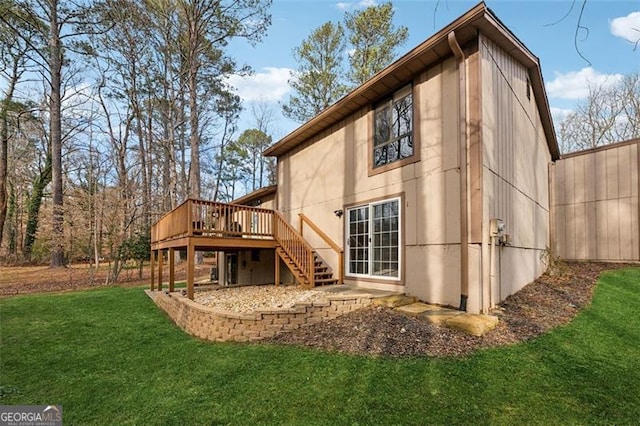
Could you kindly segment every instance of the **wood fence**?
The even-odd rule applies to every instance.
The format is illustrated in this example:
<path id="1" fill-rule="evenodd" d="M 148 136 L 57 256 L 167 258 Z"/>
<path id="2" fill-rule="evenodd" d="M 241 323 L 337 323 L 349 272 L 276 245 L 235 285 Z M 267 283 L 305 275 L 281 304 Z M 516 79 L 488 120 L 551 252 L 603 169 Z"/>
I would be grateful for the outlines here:
<path id="1" fill-rule="evenodd" d="M 553 250 L 561 259 L 573 260 L 640 261 L 640 213 L 638 191 L 640 184 L 638 165 L 640 161 L 640 138 L 629 141 L 571 154 L 564 156 L 551 166 L 550 174 L 551 194 L 551 237 Z"/>

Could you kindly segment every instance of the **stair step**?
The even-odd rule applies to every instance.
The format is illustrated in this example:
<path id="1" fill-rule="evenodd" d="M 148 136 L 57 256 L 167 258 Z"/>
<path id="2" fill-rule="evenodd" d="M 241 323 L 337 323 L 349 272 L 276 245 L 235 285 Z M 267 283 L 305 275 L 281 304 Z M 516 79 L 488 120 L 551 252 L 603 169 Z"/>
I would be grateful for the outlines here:
<path id="1" fill-rule="evenodd" d="M 325 278 L 323 279 L 315 279 L 314 281 L 316 285 L 320 285 L 335 284 L 339 281 L 338 280 L 334 278 Z"/>
<path id="2" fill-rule="evenodd" d="M 329 266 L 325 263 L 323 259 L 314 252 L 314 285 L 318 286 L 325 285 L 332 285 L 338 283 L 338 279 L 333 277 L 333 272 Z M 280 246 L 276 248 L 276 252 L 282 261 L 286 263 L 288 267 L 295 277 L 299 284 L 310 288 L 310 281 L 305 276 L 292 257 L 288 255 L 286 251 Z"/>

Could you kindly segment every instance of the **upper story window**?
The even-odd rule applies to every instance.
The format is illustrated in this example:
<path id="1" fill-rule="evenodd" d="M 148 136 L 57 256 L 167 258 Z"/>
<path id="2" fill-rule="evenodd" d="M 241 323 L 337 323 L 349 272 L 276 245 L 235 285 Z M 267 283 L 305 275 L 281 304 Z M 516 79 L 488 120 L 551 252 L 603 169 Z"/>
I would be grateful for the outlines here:
<path id="1" fill-rule="evenodd" d="M 373 169 L 410 157 L 414 156 L 413 113 L 413 102 L 412 87 L 408 86 L 396 92 L 392 98 L 379 105 L 375 110 L 374 117 L 373 160 Z"/>

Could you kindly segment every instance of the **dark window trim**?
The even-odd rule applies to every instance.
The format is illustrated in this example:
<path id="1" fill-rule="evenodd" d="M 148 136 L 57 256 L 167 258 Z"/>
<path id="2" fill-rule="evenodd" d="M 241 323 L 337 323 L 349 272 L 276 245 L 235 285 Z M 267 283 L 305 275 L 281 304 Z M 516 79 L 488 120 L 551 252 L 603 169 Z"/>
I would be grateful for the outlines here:
<path id="1" fill-rule="evenodd" d="M 349 209 L 367 206 L 369 207 L 374 204 L 378 204 L 387 201 L 398 200 L 400 226 L 399 227 L 398 253 L 399 259 L 398 270 L 399 276 L 395 277 L 368 275 L 354 274 L 349 272 L 349 266 L 347 262 L 351 259 L 345 254 L 344 263 L 345 278 L 354 281 L 372 282 L 396 285 L 405 285 L 406 266 L 405 235 L 406 230 L 405 221 L 406 213 L 405 196 L 404 192 L 372 198 L 359 202 L 350 203 L 344 206 L 345 215 L 344 216 L 344 246 L 347 250 L 347 240 L 349 233 L 348 229 L 349 225 L 348 212 Z"/>
<path id="2" fill-rule="evenodd" d="M 420 131 L 419 110 L 420 100 L 419 91 L 415 84 L 411 83 L 395 91 L 392 95 L 373 104 L 369 110 L 367 123 L 368 129 L 368 176 L 372 176 L 411 164 L 420 161 Z M 409 88 L 412 95 L 412 131 L 413 153 L 411 156 L 388 163 L 382 166 L 374 167 L 374 154 L 375 144 L 374 140 L 375 132 L 375 111 L 380 107 L 387 104 L 400 94 Z"/>

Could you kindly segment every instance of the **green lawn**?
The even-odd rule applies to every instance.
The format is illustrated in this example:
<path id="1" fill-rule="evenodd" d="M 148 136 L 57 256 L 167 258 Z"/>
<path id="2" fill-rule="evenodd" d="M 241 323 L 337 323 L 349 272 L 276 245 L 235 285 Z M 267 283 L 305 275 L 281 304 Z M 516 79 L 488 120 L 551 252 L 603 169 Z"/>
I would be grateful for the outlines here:
<path id="1" fill-rule="evenodd" d="M 598 284 L 593 304 L 568 325 L 528 343 L 483 351 L 462 359 L 385 359 L 328 354 L 306 349 L 263 345 L 206 343 L 188 336 L 171 323 L 139 288 L 111 288 L 55 295 L 26 296 L 0 300 L 0 404 L 62 404 L 65 424 L 469 424 L 637 424 L 640 413 L 640 268 L 605 273 Z"/>

